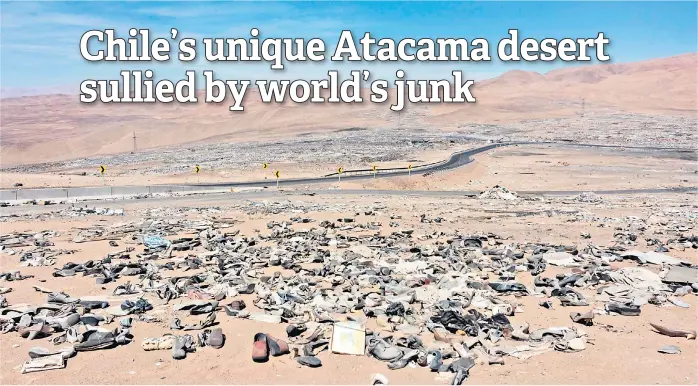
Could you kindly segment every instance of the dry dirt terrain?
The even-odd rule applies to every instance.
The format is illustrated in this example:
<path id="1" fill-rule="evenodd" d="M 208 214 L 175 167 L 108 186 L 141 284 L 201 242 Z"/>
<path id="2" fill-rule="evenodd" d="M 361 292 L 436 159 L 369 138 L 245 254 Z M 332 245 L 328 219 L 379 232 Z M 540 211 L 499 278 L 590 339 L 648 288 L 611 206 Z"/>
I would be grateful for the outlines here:
<path id="1" fill-rule="evenodd" d="M 291 239 L 303 239 L 326 226 L 325 220 L 338 226 L 324 236 L 330 241 L 323 263 L 309 263 L 311 255 L 298 255 L 299 271 L 271 265 L 265 259 L 242 272 L 246 281 L 257 283 L 256 293 L 245 295 L 229 289 L 218 307 L 243 299 L 250 314 L 265 312 L 264 289 L 297 289 L 297 277 L 312 278 L 312 269 L 346 259 L 355 251 L 373 254 L 371 260 L 379 266 L 392 267 L 396 281 L 425 277 L 409 261 L 443 265 L 445 258 L 434 253 L 450 240 L 478 234 L 485 242 L 481 249 L 524 251 L 524 256 L 509 263 L 523 268 L 511 280 L 525 286 L 529 292 L 510 293 L 471 289 L 455 292 L 448 298 L 456 302 L 470 291 L 514 306 L 517 311 L 507 317 L 513 327 L 529 324 L 529 332 L 552 327 L 568 327 L 585 334 L 583 351 L 567 352 L 551 349 L 525 360 L 503 355 L 503 364 L 488 364 L 477 344 L 468 351 L 479 354 L 466 382 L 477 384 L 591 384 L 696 384 L 696 340 L 662 335 L 652 330 L 650 322 L 675 328 L 696 329 L 696 294 L 681 296 L 659 291 L 637 316 L 610 315 L 606 308 L 610 298 L 600 290 L 604 285 L 590 283 L 572 287 L 589 301 L 587 306 L 562 306 L 562 297 L 536 291 L 535 278 L 565 277 L 574 272 L 617 272 L 624 267 L 639 267 L 638 261 L 628 258 L 595 267 L 591 250 L 619 253 L 632 250 L 651 251 L 664 244 L 669 256 L 697 264 L 696 243 L 677 242 L 682 235 L 694 234 L 698 215 L 694 195 L 565 198 L 517 199 L 354 196 L 312 197 L 291 192 L 280 196 L 238 201 L 233 194 L 167 201 L 104 203 L 109 208 L 123 210 L 123 216 L 91 215 L 66 207 L 46 207 L 28 214 L 14 208 L 17 217 L 4 217 L 3 234 L 25 234 L 31 240 L 49 242 L 43 247 L 11 247 L 2 251 L 2 273 L 17 271 L 33 277 L 18 281 L 0 281 L 0 286 L 13 289 L 4 295 L 9 305 L 45 303 L 48 295 L 34 290 L 33 286 L 85 299 L 87 295 L 109 299 L 109 306 L 118 306 L 124 301 L 111 294 L 118 284 L 129 282 L 145 289 L 144 275 L 159 283 L 175 277 L 219 277 L 211 256 L 241 257 L 250 264 L 257 248 L 288 248 Z M 219 307 L 213 328 L 221 328 L 226 337 L 223 348 L 201 347 L 176 361 L 169 350 L 143 351 L 142 340 L 168 333 L 197 335 L 200 331 L 176 331 L 168 327 L 175 315 L 190 323 L 203 319 L 172 311 L 177 304 L 191 302 L 191 291 L 185 291 L 166 303 L 153 292 L 141 293 L 155 308 L 142 315 L 157 315 L 159 321 L 134 317 L 131 343 L 97 351 L 78 352 L 63 369 L 20 374 L 29 349 L 35 345 L 52 350 L 71 345 L 50 343 L 60 332 L 30 341 L 13 332 L 0 335 L 2 351 L 2 383 L 83 384 L 139 384 L 220 383 L 222 379 L 243 383 L 369 384 L 371 373 L 383 373 L 393 384 L 448 384 L 454 373 L 438 373 L 414 364 L 398 370 L 388 370 L 386 363 L 372 357 L 334 354 L 324 350 L 315 354 L 322 362 L 320 369 L 301 366 L 289 354 L 271 358 L 266 364 L 251 361 L 253 336 L 260 331 L 291 342 L 303 342 L 286 336 L 287 323 L 266 323 L 228 315 Z M 466 282 L 500 282 L 504 271 L 490 255 L 477 254 L 477 248 L 459 252 L 455 260 L 465 261 L 475 256 L 476 265 L 430 275 L 441 280 L 410 289 L 417 292 L 416 301 L 403 301 L 411 318 L 391 317 L 389 323 L 366 315 L 366 309 L 385 309 L 386 303 L 355 310 L 338 309 L 314 299 L 315 309 L 338 321 L 352 319 L 363 321 L 367 329 L 381 337 L 419 336 L 426 348 L 452 352 L 451 343 L 435 341 L 435 333 L 426 328 L 423 320 L 438 313 L 429 291 L 444 287 L 445 277 L 454 274 Z M 128 247 L 134 247 L 127 260 L 112 260 L 112 264 L 136 262 L 161 266 L 157 274 L 124 276 L 108 284 L 96 284 L 94 274 L 56 277 L 51 274 L 70 262 L 98 261 Z M 145 252 L 141 236 L 158 233 L 173 241 L 183 237 L 201 238 L 200 230 L 227 235 L 227 241 L 207 251 L 202 245 L 183 252 Z M 576 267 L 549 265 L 536 277 L 526 267 L 526 260 L 536 254 L 529 245 L 563 246 L 566 251 L 579 251 Z M 395 249 L 379 247 L 381 238 L 412 229 L 411 237 L 397 242 Z M 572 322 L 570 312 L 595 312 L 592 326 Z M 496 313 L 488 301 L 455 310 L 467 315 L 473 308 L 487 315 Z M 328 297 L 346 282 L 325 287 L 332 276 L 318 278 Z M 331 327 L 312 316 L 305 324 L 309 330 L 300 337 L 306 337 L 318 326 Z M 639 264 L 652 274 L 666 271 L 670 264 Z M 279 282 L 263 284 L 259 277 L 281 271 Z M 667 345 L 679 346 L 681 354 L 662 354 L 656 350 Z M 527 343 L 509 338 L 497 342 L 497 348 Z M 51 265 L 30 267 L 21 260 L 51 262 Z M 235 253 L 229 248 L 240 241 L 250 246 Z M 204 293 L 213 293 L 211 285 L 204 283 L 194 286 Z M 450 342 L 459 342 L 467 336 L 447 333 Z M 40 258 L 61 250 L 76 250 L 44 260 Z M 111 324 L 99 323 L 107 330 L 118 328 L 119 316 Z M 188 261 L 200 260 L 198 268 L 183 270 Z M 666 294 L 688 308 L 677 307 L 660 294 Z M 113 308 L 93 310 L 92 314 L 109 315 Z M 366 273 L 354 278 L 362 289 Z M 539 303 L 551 300 L 553 309 L 542 308 Z M 101 228 L 106 239 L 89 230 Z M 51 230 L 58 232 L 34 236 L 30 235 Z M 173 263 L 174 271 L 163 267 Z M 248 243 L 258 239 L 257 247 Z M 294 217 L 313 221 L 305 223 Z M 608 282 L 611 287 L 623 284 Z M 337 222 L 346 218 L 354 222 Z"/>
<path id="2" fill-rule="evenodd" d="M 11 166 L 133 151 L 133 135 L 135 130 L 138 150 L 201 142 L 210 144 L 284 140 L 304 135 L 328 134 L 346 129 L 384 129 L 407 128 L 411 130 L 447 131 L 462 130 L 468 135 L 489 131 L 492 136 L 522 135 L 528 138 L 567 139 L 605 143 L 623 138 L 655 146 L 676 146 L 674 142 L 695 143 L 696 121 L 697 53 L 689 53 L 679 56 L 634 63 L 577 67 L 552 71 L 543 75 L 534 72 L 510 71 L 497 78 L 476 83 L 473 91 L 478 103 L 472 105 L 444 104 L 409 105 L 401 114 L 393 114 L 385 104 L 263 104 L 254 93 L 246 98 L 245 112 L 232 114 L 224 104 L 92 105 L 80 104 L 75 96 L 55 95 L 3 99 L 0 120 L 2 132 L 1 166 Z M 578 125 L 580 114 L 598 116 Z M 667 118 L 657 119 L 647 128 L 645 116 Z M 628 128 L 622 125 L 623 121 L 634 121 Z M 623 132 L 614 133 L 617 126 Z"/>
<path id="3" fill-rule="evenodd" d="M 689 151 L 654 151 L 638 149 L 599 148 L 552 145 L 519 145 L 499 148 L 474 156 L 474 162 L 464 167 L 425 175 L 416 171 L 410 176 L 371 180 L 347 181 L 332 186 L 342 189 L 472 190 L 480 191 L 496 185 L 506 186 L 514 190 L 533 191 L 556 190 L 609 190 L 698 186 L 698 169 L 696 153 Z M 96 186 L 107 185 L 134 185 L 216 183 L 269 180 L 269 186 L 273 187 L 275 183 L 274 171 L 279 170 L 282 179 L 319 177 L 333 172 L 340 166 L 346 169 L 370 169 L 373 164 L 381 168 L 401 167 L 431 163 L 446 159 L 454 152 L 483 145 L 475 142 L 460 144 L 433 144 L 437 149 L 424 149 L 428 146 L 410 148 L 397 152 L 392 161 L 374 162 L 370 160 L 343 163 L 333 153 L 317 154 L 321 162 L 311 162 L 303 157 L 284 162 L 269 162 L 267 170 L 262 168 L 263 162 L 242 157 L 225 164 L 212 166 L 204 162 L 182 160 L 180 169 L 175 162 L 160 161 L 148 163 L 127 162 L 110 166 L 103 178 L 98 171 L 98 166 L 87 167 L 77 161 L 59 164 L 19 168 L 1 174 L 0 188 L 11 189 L 19 182 L 23 188 Z M 86 161 L 98 165 L 105 160 L 98 158 Z M 200 173 L 196 174 L 192 165 L 201 165 Z"/>
<path id="4" fill-rule="evenodd" d="M 397 384 L 698 384 L 696 328 L 698 324 L 698 176 L 697 53 L 642 62 L 569 68 L 542 74 L 515 70 L 476 85 L 477 105 L 412 105 L 396 116 L 384 105 L 264 105 L 251 95 L 242 114 L 231 114 L 225 105 L 79 105 L 74 96 L 54 95 L 1 100 L 0 189 L 118 185 L 181 184 L 270 180 L 269 188 L 200 195 L 60 202 L 50 205 L 2 203 L 0 213 L 0 384 L 371 384 L 375 373 Z M 502 147 L 475 155 L 473 163 L 451 170 L 381 179 L 350 180 L 275 188 L 273 172 L 279 169 L 283 178 L 318 177 L 344 169 L 389 168 L 438 162 L 457 152 L 495 142 L 535 142 Z M 286 342 L 290 349 L 261 363 L 253 362 L 253 342 L 257 333 Z M 354 329 L 356 355 L 337 353 L 344 340 L 332 336 L 346 321 Z M 661 189 L 684 188 L 656 193 L 600 193 L 604 191 Z M 255 350 L 275 349 L 274 344 L 257 343 Z"/>

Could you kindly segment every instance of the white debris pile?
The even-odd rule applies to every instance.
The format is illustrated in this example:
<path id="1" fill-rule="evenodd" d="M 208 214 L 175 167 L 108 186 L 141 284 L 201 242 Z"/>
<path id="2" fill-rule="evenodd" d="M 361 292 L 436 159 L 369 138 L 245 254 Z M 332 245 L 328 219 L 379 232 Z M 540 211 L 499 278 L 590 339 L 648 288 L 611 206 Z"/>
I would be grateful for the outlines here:
<path id="1" fill-rule="evenodd" d="M 69 211 L 72 216 L 98 215 L 113 216 L 124 216 L 124 210 L 122 209 L 103 208 L 93 207 L 72 207 Z"/>
<path id="2" fill-rule="evenodd" d="M 573 201 L 588 203 L 598 203 L 603 201 L 601 197 L 598 195 L 592 192 L 584 192 L 574 197 Z"/>
<path id="3" fill-rule="evenodd" d="M 518 194 L 515 192 L 499 186 L 498 185 L 483 192 L 479 196 L 480 199 L 486 199 L 507 200 L 516 200 L 520 198 Z"/>

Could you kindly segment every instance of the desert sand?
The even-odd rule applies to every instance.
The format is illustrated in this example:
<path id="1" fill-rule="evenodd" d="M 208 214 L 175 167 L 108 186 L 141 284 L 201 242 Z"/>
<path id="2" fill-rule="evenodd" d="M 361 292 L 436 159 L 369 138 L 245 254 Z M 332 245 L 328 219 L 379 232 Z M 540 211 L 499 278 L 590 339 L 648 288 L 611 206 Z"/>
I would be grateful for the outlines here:
<path id="1" fill-rule="evenodd" d="M 633 63 L 587 66 L 556 70 L 542 75 L 534 72 L 510 71 L 496 78 L 476 83 L 473 91 L 478 101 L 474 105 L 442 104 L 409 105 L 401 114 L 393 114 L 385 104 L 263 104 L 254 93 L 247 96 L 244 113 L 230 113 L 225 102 L 221 104 L 95 105 L 80 104 L 76 97 L 64 95 L 53 95 L 4 99 L 0 119 L 3 143 L 0 160 L 2 166 L 37 163 L 132 151 L 134 130 L 137 137 L 137 149 L 143 150 L 181 144 L 280 140 L 300 135 L 328 133 L 343 129 L 356 128 L 375 129 L 402 125 L 414 129 L 451 130 L 466 124 L 502 124 L 544 119 L 555 119 L 602 112 L 691 117 L 695 129 L 698 56 L 694 52 L 673 57 Z"/>
<path id="2" fill-rule="evenodd" d="M 391 217 L 402 216 L 399 229 L 415 229 L 415 236 L 458 230 L 463 234 L 499 234 L 504 243 L 531 242 L 571 245 L 613 245 L 614 227 L 638 217 L 652 219 L 643 234 L 649 236 L 666 228 L 661 224 L 674 221 L 695 227 L 695 206 L 686 209 L 685 203 L 696 197 L 678 195 L 655 197 L 643 195 L 609 198 L 600 203 L 583 203 L 564 198 L 539 201 L 507 201 L 472 199 L 357 196 L 309 197 L 290 193 L 270 199 L 257 199 L 230 205 L 236 194 L 159 202 L 104 203 L 109 207 L 124 209 L 125 216 L 69 217 L 70 211 L 51 215 L 40 222 L 33 219 L 37 213 L 3 222 L 3 233 L 57 230 L 61 235 L 51 239 L 57 248 L 77 249 L 77 253 L 59 256 L 54 267 L 18 267 L 18 256 L 2 255 L 3 271 L 19 270 L 36 278 L 1 284 L 14 289 L 5 295 L 10 304 L 44 302 L 46 295 L 31 289 L 35 285 L 76 296 L 111 294 L 117 283 L 97 285 L 92 277 L 55 278 L 50 273 L 65 263 L 99 259 L 109 252 L 131 245 L 136 248 L 132 255 L 143 252 L 143 246 L 122 238 L 119 248 L 109 247 L 107 240 L 76 244 L 71 241 L 82 228 L 113 225 L 150 218 L 203 220 L 211 217 L 239 221 L 234 226 L 243 235 L 270 234 L 264 225 L 269 221 L 283 221 L 294 215 L 287 207 L 305 210 L 302 216 L 312 218 L 316 223 L 293 225 L 294 229 L 309 228 L 324 220 L 334 221 L 344 217 L 356 217 L 357 222 L 377 221 L 383 224 L 379 233 L 388 234 L 395 229 L 387 226 Z M 366 384 L 375 372 L 385 374 L 392 384 L 447 384 L 452 374 L 438 374 L 421 367 L 390 371 L 384 364 L 372 358 L 332 354 L 325 351 L 318 354 L 324 365 L 316 369 L 301 367 L 287 355 L 272 359 L 267 363 L 255 364 L 250 359 L 253 334 L 260 331 L 285 338 L 285 326 L 231 318 L 219 310 L 217 319 L 227 338 L 224 347 L 218 350 L 206 346 L 178 361 L 171 358 L 170 350 L 144 352 L 140 345 L 142 339 L 170 332 L 166 324 L 134 322 L 134 341 L 126 345 L 92 352 L 81 352 L 69 359 L 66 368 L 22 375 L 19 370 L 31 346 L 54 347 L 47 339 L 28 341 L 13 333 L 0 335 L 3 357 L 0 374 L 2 384 L 128 384 L 217 384 L 221 383 L 306 384 Z M 698 380 L 695 364 L 696 341 L 664 336 L 651 331 L 649 322 L 694 329 L 698 321 L 694 309 L 698 304 L 694 295 L 681 297 L 691 308 L 644 306 L 639 317 L 597 315 L 594 326 L 577 326 L 587 332 L 591 342 L 584 351 L 573 353 L 550 352 L 525 360 L 506 358 L 504 365 L 476 365 L 470 372 L 469 384 L 695 384 Z M 510 295 L 503 298 L 521 305 L 523 311 L 510 318 L 514 324 L 529 323 L 532 330 L 545 327 L 573 325 L 568 315 L 570 311 L 599 308 L 599 302 L 587 307 L 561 307 L 556 303 L 551 311 L 537 305 L 543 298 L 535 296 L 514 297 Z M 672 256 L 698 263 L 695 249 L 671 249 Z M 656 349 L 667 344 L 678 345 L 683 352 L 678 355 L 659 354 Z M 282 208 L 278 214 L 248 213 L 249 208 L 271 208 Z M 419 214 L 446 219 L 440 224 L 419 222 Z M 533 278 L 527 271 L 517 274 L 517 280 L 530 287 Z M 550 277 L 570 270 L 550 266 L 542 276 Z M 564 212 L 552 215 L 537 212 L 546 207 L 564 208 Z M 373 216 L 353 215 L 378 206 L 382 208 Z M 252 311 L 253 294 L 224 300 L 244 299 Z M 189 275 L 200 271 L 173 271 L 166 276 Z M 611 264 L 612 269 L 636 264 L 623 262 Z M 174 259 L 187 256 L 190 252 L 175 252 Z M 593 290 L 584 288 L 583 293 L 593 299 Z M 290 278 L 294 271 L 282 270 L 282 276 Z M 590 239 L 580 238 L 580 232 L 590 232 Z M 167 237 L 192 236 L 186 232 Z M 369 328 L 382 330 L 370 320 Z M 513 212 L 529 213 L 523 216 L 512 216 Z M 425 343 L 430 340 L 428 332 L 423 334 Z M 647 266 L 655 273 L 658 266 Z M 155 299 L 157 309 L 164 307 Z M 175 299 L 171 305 L 187 299 Z M 216 213 L 206 212 L 216 207 Z"/>
<path id="3" fill-rule="evenodd" d="M 300 274 L 270 263 L 267 249 L 252 257 L 257 248 L 278 248 L 288 253 L 293 237 L 304 238 L 326 220 L 337 224 L 330 236 L 311 248 L 329 251 L 324 263 L 307 263 L 308 253 L 295 252 L 305 275 L 331 261 L 344 261 L 346 249 L 336 246 L 346 240 L 353 247 L 365 247 L 404 233 L 412 237 L 380 246 L 383 255 L 367 259 L 378 265 L 420 261 L 446 265 L 446 258 L 422 250 L 438 250 L 464 235 L 479 235 L 492 242 L 485 248 L 527 251 L 512 279 L 532 290 L 536 278 L 524 259 L 535 257 L 530 245 L 576 250 L 584 271 L 596 270 L 600 251 L 614 257 L 626 250 L 660 251 L 694 268 L 698 263 L 697 244 L 690 241 L 697 228 L 696 192 L 662 192 L 655 194 L 583 194 L 579 192 L 629 189 L 696 188 L 698 179 L 695 145 L 698 135 L 696 53 L 642 62 L 568 68 L 544 73 L 513 71 L 475 85 L 476 105 L 412 105 L 397 116 L 384 105 L 262 104 L 255 95 L 248 96 L 243 114 L 229 112 L 226 105 L 80 105 L 74 96 L 54 95 L 3 99 L 1 115 L 0 187 L 6 189 L 116 185 L 185 184 L 269 179 L 269 188 L 192 196 L 60 202 L 55 205 L 14 204 L 0 209 L 0 234 L 5 241 L 20 233 L 59 232 L 46 240 L 54 244 L 28 255 L 34 246 L 4 247 L 0 252 L 0 273 L 20 272 L 33 278 L 0 282 L 8 306 L 45 303 L 48 295 L 34 290 L 36 285 L 74 297 L 109 296 L 119 283 L 143 284 L 141 276 L 121 276 L 114 282 L 98 285 L 93 275 L 56 277 L 51 274 L 71 262 L 97 261 L 118 250 L 134 247 L 121 262 L 166 264 L 201 259 L 207 263 L 194 269 L 160 269 L 163 279 L 209 273 L 218 269 L 209 256 L 244 259 L 263 266 L 250 277 L 280 273 L 284 282 L 292 283 Z M 253 335 L 260 331 L 286 340 L 286 324 L 257 322 L 216 310 L 216 326 L 227 336 L 223 348 L 202 347 L 175 361 L 170 350 L 143 351 L 142 340 L 171 332 L 172 306 L 189 299 L 186 290 L 168 303 L 151 292 L 146 295 L 162 322 L 134 320 L 131 343 L 71 356 L 63 369 L 21 374 L 30 347 L 70 347 L 69 342 L 56 346 L 49 341 L 62 333 L 28 341 L 16 331 L 0 334 L 0 384 L 368 384 L 372 373 L 382 373 L 394 384 L 449 384 L 454 374 L 433 372 L 412 362 L 403 369 L 392 370 L 374 357 L 318 353 L 322 368 L 302 367 L 288 354 L 261 364 L 251 361 Z M 681 308 L 667 300 L 668 290 L 642 305 L 640 316 L 612 315 L 598 285 L 573 287 L 590 300 L 587 306 L 562 307 L 559 296 L 498 294 L 497 298 L 519 309 L 508 316 L 512 326 L 530 325 L 530 330 L 566 326 L 585 332 L 583 351 L 553 350 L 524 360 L 504 355 L 504 364 L 486 364 L 481 356 L 466 382 L 472 384 L 698 384 L 696 340 L 662 335 L 652 330 L 650 322 L 690 330 L 698 325 L 696 289 L 671 287 Z M 454 152 L 493 142 L 530 141 L 537 143 L 502 147 L 475 156 L 473 162 L 460 168 L 428 174 L 274 188 L 273 171 L 280 170 L 283 178 L 317 177 L 334 172 L 338 168 L 400 167 L 441 161 Z M 240 231 L 228 241 L 247 245 L 235 251 L 217 252 L 198 246 L 186 251 L 158 252 L 152 261 L 145 252 L 142 236 L 155 233 L 163 223 L 178 230 L 159 233 L 172 241 L 185 236 L 203 240 L 200 230 Z M 449 267 L 479 281 L 496 281 L 508 275 L 487 255 L 474 255 L 487 266 Z M 358 310 L 331 314 L 337 320 L 357 317 L 382 336 L 406 334 L 390 330 L 407 319 L 386 325 Z M 88 229 L 129 226 L 139 224 L 113 240 L 75 242 Z M 613 271 L 638 266 L 661 278 L 670 267 L 614 258 L 603 267 Z M 22 261 L 56 249 L 73 249 L 46 266 L 22 266 Z M 252 313 L 265 311 L 256 305 L 257 294 L 238 294 L 236 288 L 220 305 L 243 299 Z M 548 264 L 540 278 L 564 277 L 579 271 Z M 586 327 L 571 320 L 570 311 L 594 311 L 594 324 Z M 428 301 L 408 304 L 421 319 L 437 312 Z M 434 334 L 419 324 L 419 335 L 427 347 L 436 344 Z M 661 354 L 657 350 L 664 345 L 679 345 L 681 354 Z M 575 144 L 619 145 L 615 148 L 580 147 Z M 465 191 L 486 193 L 481 197 L 456 196 Z M 552 310 L 538 305 L 544 299 L 553 302 Z M 472 254 L 463 254 L 461 261 L 472 265 Z M 96 214 L 79 208 L 109 208 Z M 98 173 L 99 164 L 108 166 L 104 177 Z M 472 306 L 489 316 L 494 310 Z M 102 327 L 116 329 L 118 319 Z M 332 275 L 319 278 L 327 286 Z M 120 297 L 109 303 L 119 307 Z"/>

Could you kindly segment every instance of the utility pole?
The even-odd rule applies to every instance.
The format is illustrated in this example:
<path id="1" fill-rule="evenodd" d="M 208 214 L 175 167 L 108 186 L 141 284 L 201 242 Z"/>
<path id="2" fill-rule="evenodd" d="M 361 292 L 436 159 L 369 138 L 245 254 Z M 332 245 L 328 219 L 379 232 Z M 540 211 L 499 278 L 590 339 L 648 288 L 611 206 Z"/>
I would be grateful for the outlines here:
<path id="1" fill-rule="evenodd" d="M 133 149 L 132 154 L 134 154 L 136 152 L 137 148 L 136 142 L 136 138 L 135 129 L 133 132 Z"/>

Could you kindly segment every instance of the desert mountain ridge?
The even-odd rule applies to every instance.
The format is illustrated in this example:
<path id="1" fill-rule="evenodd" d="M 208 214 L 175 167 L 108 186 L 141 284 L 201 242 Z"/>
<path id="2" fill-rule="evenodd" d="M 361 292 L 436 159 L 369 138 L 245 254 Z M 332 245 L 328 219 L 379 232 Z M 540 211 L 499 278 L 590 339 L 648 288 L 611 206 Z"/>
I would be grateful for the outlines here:
<path id="1" fill-rule="evenodd" d="M 81 157 L 131 151 L 133 131 L 137 132 L 139 149 L 211 141 L 251 141 L 269 139 L 279 139 L 304 133 L 320 133 L 355 127 L 369 128 L 396 127 L 399 115 L 389 110 L 389 103 L 373 104 L 364 98 L 365 102 L 357 104 L 312 103 L 298 104 L 288 101 L 281 104 L 261 102 L 257 90 L 251 88 L 244 102 L 245 112 L 229 112 L 227 102 L 219 104 L 179 104 L 81 104 L 76 95 L 53 94 L 2 99 L 0 121 L 2 129 L 0 159 L 2 166 L 63 160 Z M 584 106 L 585 112 L 608 111 L 642 114 L 697 116 L 698 53 L 689 53 L 671 57 L 630 63 L 588 65 L 553 70 L 543 74 L 530 71 L 512 70 L 494 78 L 476 82 L 472 89 L 478 103 L 458 104 L 450 103 L 410 105 L 400 114 L 403 128 L 414 125 L 432 130 L 451 130 L 465 123 L 482 123 L 497 124 L 548 118 L 576 116 Z M 395 89 L 390 89 L 391 101 L 395 99 Z M 362 88 L 361 93 L 367 97 L 370 91 Z"/>

